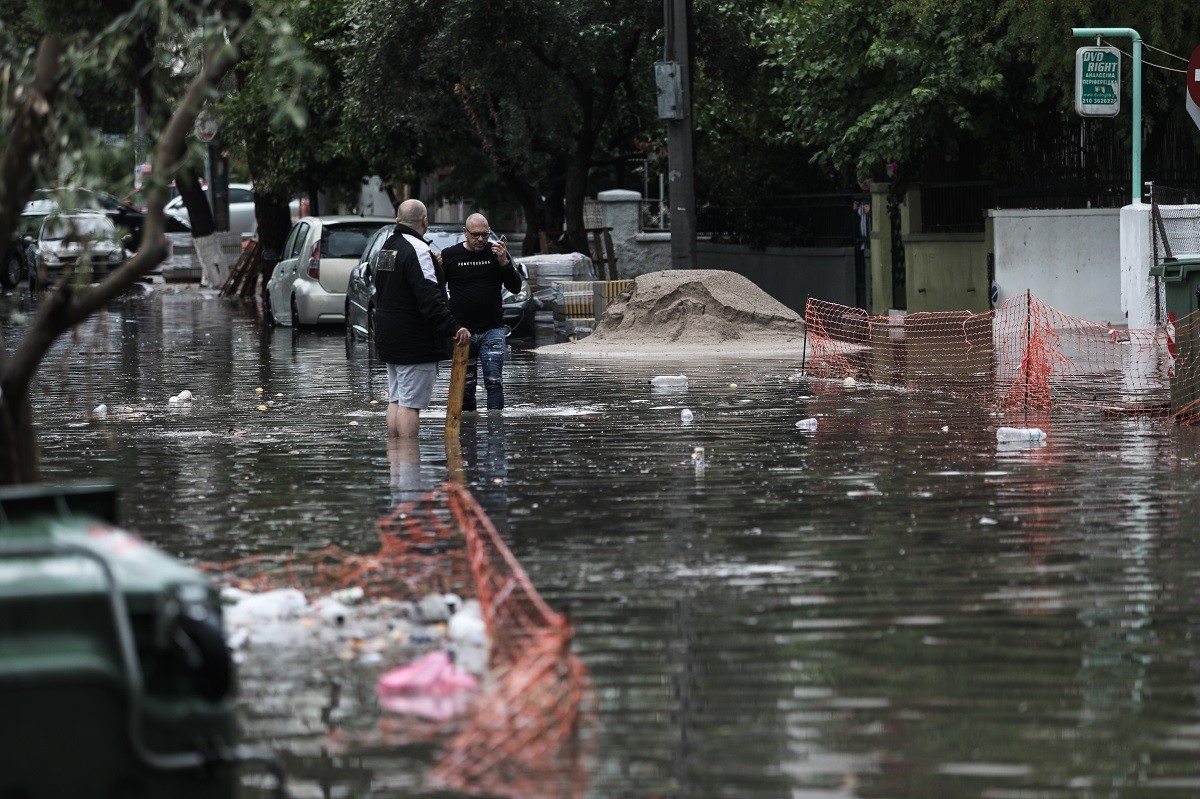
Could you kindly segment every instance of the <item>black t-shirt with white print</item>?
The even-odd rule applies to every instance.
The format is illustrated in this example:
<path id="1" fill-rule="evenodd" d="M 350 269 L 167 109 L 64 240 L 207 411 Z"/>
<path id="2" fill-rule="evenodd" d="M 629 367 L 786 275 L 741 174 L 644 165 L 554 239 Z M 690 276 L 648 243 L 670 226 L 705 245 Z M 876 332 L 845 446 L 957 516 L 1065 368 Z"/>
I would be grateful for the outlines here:
<path id="1" fill-rule="evenodd" d="M 503 266 L 490 248 L 482 252 L 469 251 L 463 242 L 442 250 L 442 266 L 448 286 L 450 308 L 455 318 L 473 334 L 479 334 L 504 325 L 501 292 L 502 285 L 514 294 L 520 291 L 521 279 L 511 260 Z"/>

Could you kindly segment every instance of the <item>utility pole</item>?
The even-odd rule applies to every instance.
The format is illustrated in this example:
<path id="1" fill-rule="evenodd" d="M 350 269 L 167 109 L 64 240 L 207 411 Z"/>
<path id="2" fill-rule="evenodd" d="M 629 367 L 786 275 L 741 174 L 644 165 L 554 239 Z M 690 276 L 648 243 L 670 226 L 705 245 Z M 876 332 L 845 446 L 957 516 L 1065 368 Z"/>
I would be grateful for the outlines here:
<path id="1" fill-rule="evenodd" d="M 659 116 L 667 121 L 671 249 L 671 267 L 675 269 L 691 269 L 696 267 L 696 226 L 693 160 L 690 43 L 692 24 L 692 0 L 664 0 L 664 61 L 655 64 L 658 95 Z"/>

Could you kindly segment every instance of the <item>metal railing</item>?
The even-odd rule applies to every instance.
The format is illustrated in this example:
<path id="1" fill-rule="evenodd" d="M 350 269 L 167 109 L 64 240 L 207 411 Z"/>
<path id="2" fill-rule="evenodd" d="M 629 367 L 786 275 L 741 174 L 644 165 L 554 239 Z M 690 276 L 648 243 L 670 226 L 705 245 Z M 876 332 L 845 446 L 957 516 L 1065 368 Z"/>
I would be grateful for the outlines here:
<path id="1" fill-rule="evenodd" d="M 670 214 L 668 201 L 664 198 L 660 199 L 641 200 L 640 204 L 639 229 L 643 232 L 662 232 L 670 230 Z"/>

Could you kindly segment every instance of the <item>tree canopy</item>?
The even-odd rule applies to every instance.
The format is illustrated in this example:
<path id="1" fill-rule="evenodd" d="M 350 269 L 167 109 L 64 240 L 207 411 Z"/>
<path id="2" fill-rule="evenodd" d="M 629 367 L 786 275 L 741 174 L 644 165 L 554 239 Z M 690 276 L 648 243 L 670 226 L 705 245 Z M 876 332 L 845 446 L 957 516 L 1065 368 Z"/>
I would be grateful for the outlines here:
<path id="1" fill-rule="evenodd" d="M 788 133 L 811 150 L 813 161 L 858 178 L 886 176 L 888 165 L 895 164 L 908 176 L 930 171 L 937 162 L 954 164 L 950 171 L 961 176 L 1002 178 L 1032 170 L 1037 153 L 1070 148 L 1070 130 L 1089 124 L 1093 140 L 1115 136 L 1129 140 L 1129 114 L 1107 123 L 1082 123 L 1073 113 L 1074 50 L 1092 42 L 1072 36 L 1072 27 L 1133 27 L 1147 43 L 1167 52 L 1158 59 L 1169 70 L 1146 65 L 1143 89 L 1144 132 L 1151 160 L 1170 144 L 1161 138 L 1182 109 L 1182 67 L 1194 43 L 1189 39 L 1200 21 L 1200 11 L 1187 5 L 1158 0 L 1136 5 L 1114 2 L 995 0 L 985 3 L 962 0 L 902 0 L 884 5 L 826 0 L 799 3 L 772 1 L 761 10 L 768 66 L 779 71 L 773 93 Z M 1065 174 L 1074 155 L 1067 153 L 1057 168 Z M 1130 69 L 1126 58 L 1124 85 L 1128 98 Z M 1128 38 L 1110 42 L 1128 52 Z"/>

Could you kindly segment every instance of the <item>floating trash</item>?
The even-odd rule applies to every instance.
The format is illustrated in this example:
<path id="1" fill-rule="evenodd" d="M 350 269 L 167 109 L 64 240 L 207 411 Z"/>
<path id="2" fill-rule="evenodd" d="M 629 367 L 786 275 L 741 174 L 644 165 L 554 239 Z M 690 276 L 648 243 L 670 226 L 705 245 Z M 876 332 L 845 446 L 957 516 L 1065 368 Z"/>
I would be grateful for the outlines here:
<path id="1" fill-rule="evenodd" d="M 1033 442 L 1046 440 L 1047 436 L 1045 432 L 1039 428 L 999 427 L 996 431 L 996 437 L 998 442 Z"/>
<path id="2" fill-rule="evenodd" d="M 650 382 L 653 387 L 661 388 L 668 387 L 686 387 L 688 384 L 688 377 L 682 375 L 662 375 L 653 377 Z"/>
<path id="3" fill-rule="evenodd" d="M 693 412 L 689 410 L 691 409 L 683 408 L 680 414 L 681 422 L 687 424 L 692 422 L 694 418 Z"/>
<path id="4" fill-rule="evenodd" d="M 795 426 L 802 431 L 809 432 L 814 432 L 817 430 L 818 422 L 816 418 L 806 418 L 796 422 Z"/>
<path id="5" fill-rule="evenodd" d="M 847 376 L 843 381 L 843 386 L 847 388 L 852 388 L 857 385 L 857 381 L 853 377 Z"/>

